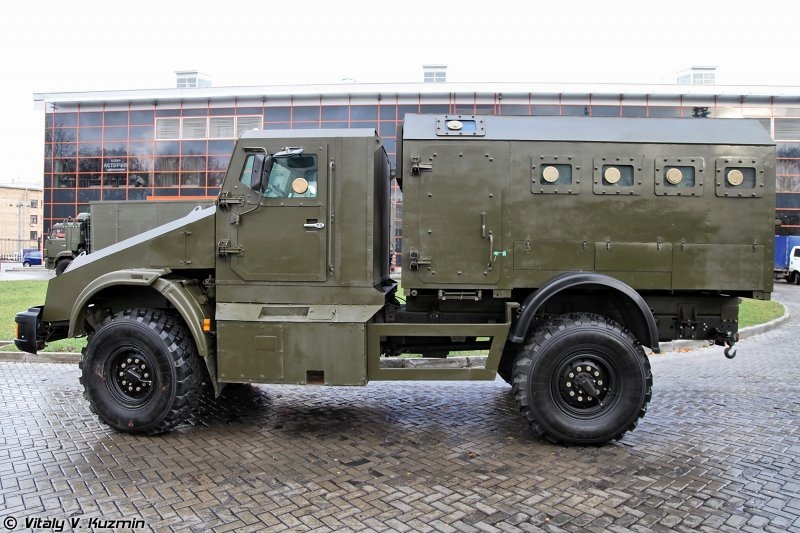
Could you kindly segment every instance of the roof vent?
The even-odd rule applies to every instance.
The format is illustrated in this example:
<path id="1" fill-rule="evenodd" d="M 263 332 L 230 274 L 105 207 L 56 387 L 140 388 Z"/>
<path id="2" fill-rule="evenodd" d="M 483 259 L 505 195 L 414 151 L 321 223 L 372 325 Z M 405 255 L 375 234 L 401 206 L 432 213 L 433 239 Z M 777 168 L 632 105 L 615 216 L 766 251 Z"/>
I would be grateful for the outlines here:
<path id="1" fill-rule="evenodd" d="M 678 73 L 677 80 L 677 84 L 686 85 L 714 85 L 716 82 L 715 78 L 716 74 L 716 66 L 694 66 Z"/>
<path id="2" fill-rule="evenodd" d="M 175 71 L 176 77 L 176 87 L 180 89 L 191 88 L 198 88 L 211 87 L 212 83 L 210 77 L 195 70 L 183 70 L 181 71 Z"/>
<path id="3" fill-rule="evenodd" d="M 446 78 L 447 65 L 423 65 L 424 79 L 424 83 L 443 83 L 447 81 Z"/>

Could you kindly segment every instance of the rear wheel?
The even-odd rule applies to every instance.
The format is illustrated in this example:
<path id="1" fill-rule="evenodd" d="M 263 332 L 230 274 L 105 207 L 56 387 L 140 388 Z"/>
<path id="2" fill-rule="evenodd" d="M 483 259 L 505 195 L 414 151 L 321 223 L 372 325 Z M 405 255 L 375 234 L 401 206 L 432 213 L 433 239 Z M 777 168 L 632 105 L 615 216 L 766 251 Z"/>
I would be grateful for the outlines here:
<path id="1" fill-rule="evenodd" d="M 558 318 L 537 330 L 519 354 L 514 365 L 512 385 L 516 403 L 535 434 L 554 442 L 585 445 L 602 444 L 621 437 L 635 426 L 644 413 L 652 394 L 652 377 L 649 362 L 642 348 L 632 334 L 610 319 L 599 315 L 583 313 Z"/>
<path id="2" fill-rule="evenodd" d="M 795 284 L 800 284 L 800 273 L 796 271 L 792 273 L 790 277 L 789 282 Z"/>
<path id="3" fill-rule="evenodd" d="M 202 386 L 203 371 L 191 336 L 179 319 L 160 310 L 134 309 L 115 314 L 108 318 L 97 328 L 85 350 L 81 364 L 84 395 L 93 410 L 103 422 L 118 430 L 133 433 L 156 434 L 166 431 L 185 420 L 198 403 Z"/>

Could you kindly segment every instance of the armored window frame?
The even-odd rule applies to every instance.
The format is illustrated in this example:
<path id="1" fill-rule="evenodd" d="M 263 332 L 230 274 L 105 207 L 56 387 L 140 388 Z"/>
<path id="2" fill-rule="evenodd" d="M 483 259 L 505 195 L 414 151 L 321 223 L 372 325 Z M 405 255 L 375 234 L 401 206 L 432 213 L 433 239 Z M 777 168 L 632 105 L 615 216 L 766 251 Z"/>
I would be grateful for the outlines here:
<path id="1" fill-rule="evenodd" d="M 643 157 L 626 155 L 612 154 L 611 155 L 597 156 L 593 159 L 593 193 L 599 195 L 641 195 L 642 187 L 643 163 Z M 604 166 L 628 166 L 632 167 L 632 184 L 628 185 L 608 184 L 604 183 L 603 170 Z"/>
<path id="2" fill-rule="evenodd" d="M 654 162 L 654 172 L 655 194 L 661 196 L 703 196 L 705 173 L 705 163 L 704 158 L 692 156 L 670 157 L 665 157 L 661 156 L 656 158 Z M 692 167 L 694 170 L 694 178 L 695 182 L 693 186 L 689 187 L 670 184 L 666 177 L 666 173 L 669 168 L 675 168 L 677 167 Z"/>
<path id="3" fill-rule="evenodd" d="M 447 114 L 436 118 L 436 135 L 441 136 L 481 137 L 486 136 L 485 122 L 483 118 L 475 115 L 463 114 Z M 452 129 L 447 125 L 452 122 L 473 122 L 475 126 L 475 130 L 469 131 L 463 131 L 463 129 Z"/>
<path id="4" fill-rule="evenodd" d="M 531 192 L 534 194 L 579 194 L 581 189 L 581 167 L 579 162 L 573 156 L 563 155 L 542 155 L 531 157 Z M 563 183 L 557 183 L 551 184 L 546 182 L 543 177 L 544 170 L 548 167 L 557 167 L 560 166 L 569 166 L 571 170 L 571 183 L 567 184 Z"/>
<path id="5" fill-rule="evenodd" d="M 295 167 L 290 164 L 294 156 L 274 158 L 270 173 L 264 185 L 261 197 L 268 199 L 316 198 L 318 194 L 319 179 L 318 154 L 303 154 L 297 157 L 309 158 L 313 159 L 313 165 L 305 167 Z M 298 193 L 293 190 L 293 182 L 299 178 L 306 180 L 306 192 Z"/>
<path id="6" fill-rule="evenodd" d="M 765 171 L 763 161 L 750 156 L 729 156 L 717 158 L 715 166 L 715 194 L 719 197 L 731 197 L 748 198 L 763 197 L 765 188 Z M 730 186 L 727 180 L 728 171 L 737 169 L 749 169 L 753 171 L 754 178 L 753 187 L 748 187 Z"/>

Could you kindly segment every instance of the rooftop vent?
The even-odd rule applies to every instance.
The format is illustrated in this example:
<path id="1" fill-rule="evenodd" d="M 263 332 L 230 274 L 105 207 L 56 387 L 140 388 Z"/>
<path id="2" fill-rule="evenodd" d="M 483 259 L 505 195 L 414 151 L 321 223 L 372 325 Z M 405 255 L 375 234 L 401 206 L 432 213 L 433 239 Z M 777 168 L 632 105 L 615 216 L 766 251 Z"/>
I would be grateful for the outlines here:
<path id="1" fill-rule="evenodd" d="M 423 65 L 424 79 L 424 83 L 443 83 L 447 81 L 446 78 L 447 65 Z"/>
<path id="2" fill-rule="evenodd" d="M 715 79 L 717 66 L 694 66 L 686 70 L 679 72 L 677 78 L 677 84 L 686 85 L 713 85 L 716 83 Z"/>
<path id="3" fill-rule="evenodd" d="M 195 70 L 183 70 L 181 71 L 175 71 L 176 77 L 176 87 L 180 89 L 189 88 L 197 88 L 212 87 L 211 78 Z"/>

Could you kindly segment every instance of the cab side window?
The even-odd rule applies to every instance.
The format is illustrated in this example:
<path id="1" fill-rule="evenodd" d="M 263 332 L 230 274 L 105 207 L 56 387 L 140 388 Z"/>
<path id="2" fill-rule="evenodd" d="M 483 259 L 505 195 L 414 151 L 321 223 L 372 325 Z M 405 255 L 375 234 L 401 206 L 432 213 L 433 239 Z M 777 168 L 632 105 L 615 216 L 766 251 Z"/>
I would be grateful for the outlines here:
<path id="1" fill-rule="evenodd" d="M 249 154 L 246 159 L 244 167 L 240 176 L 240 182 L 248 187 L 252 187 L 252 175 L 255 158 L 255 154 Z"/>

